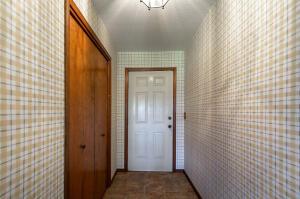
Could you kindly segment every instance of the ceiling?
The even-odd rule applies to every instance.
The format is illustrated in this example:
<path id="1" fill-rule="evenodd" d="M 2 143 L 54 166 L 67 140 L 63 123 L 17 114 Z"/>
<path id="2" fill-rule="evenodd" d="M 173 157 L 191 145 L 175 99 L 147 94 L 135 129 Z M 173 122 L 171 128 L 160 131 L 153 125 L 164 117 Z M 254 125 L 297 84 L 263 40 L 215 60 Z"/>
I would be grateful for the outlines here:
<path id="1" fill-rule="evenodd" d="M 211 4 L 215 1 L 213 0 L 170 0 L 164 9 L 153 9 L 149 11 L 145 5 L 138 0 L 94 0 L 95 5 L 111 36 L 114 45 L 117 51 L 133 51 L 166 50 L 184 50 L 186 45 L 197 29 Z"/>

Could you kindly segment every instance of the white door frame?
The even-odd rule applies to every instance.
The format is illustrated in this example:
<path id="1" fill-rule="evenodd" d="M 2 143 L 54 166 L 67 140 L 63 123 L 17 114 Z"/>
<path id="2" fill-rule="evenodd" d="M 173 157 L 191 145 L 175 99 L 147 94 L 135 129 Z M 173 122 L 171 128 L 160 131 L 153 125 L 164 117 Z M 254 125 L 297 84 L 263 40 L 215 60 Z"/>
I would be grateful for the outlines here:
<path id="1" fill-rule="evenodd" d="M 136 72 L 157 71 L 172 71 L 173 73 L 173 124 L 172 123 L 173 130 L 173 136 L 172 149 L 173 147 L 172 168 L 173 172 L 177 171 L 176 170 L 176 67 L 166 67 L 164 68 L 125 68 L 125 146 L 124 171 L 128 171 L 128 112 L 129 84 L 129 72 Z"/>

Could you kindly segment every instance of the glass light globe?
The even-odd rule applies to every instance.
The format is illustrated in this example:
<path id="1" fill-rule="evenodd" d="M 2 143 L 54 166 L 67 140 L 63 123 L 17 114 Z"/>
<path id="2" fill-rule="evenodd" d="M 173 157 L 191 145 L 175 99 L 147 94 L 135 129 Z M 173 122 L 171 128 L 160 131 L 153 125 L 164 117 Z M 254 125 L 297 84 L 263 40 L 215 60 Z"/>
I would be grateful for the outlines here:
<path id="1" fill-rule="evenodd" d="M 143 3 L 148 7 L 149 11 L 151 8 L 163 8 L 163 10 L 166 4 L 167 4 L 169 0 L 141 0 L 139 1 Z"/>

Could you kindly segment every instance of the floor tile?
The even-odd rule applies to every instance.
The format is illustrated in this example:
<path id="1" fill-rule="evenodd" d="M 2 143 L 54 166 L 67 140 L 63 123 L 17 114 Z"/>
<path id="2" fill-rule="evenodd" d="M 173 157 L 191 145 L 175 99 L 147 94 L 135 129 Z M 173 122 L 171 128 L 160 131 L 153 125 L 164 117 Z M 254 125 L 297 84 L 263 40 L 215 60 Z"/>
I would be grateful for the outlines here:
<path id="1" fill-rule="evenodd" d="M 118 172 L 111 186 L 107 191 L 104 197 L 106 199 L 196 199 L 198 198 L 191 185 L 183 173 L 159 172 Z"/>

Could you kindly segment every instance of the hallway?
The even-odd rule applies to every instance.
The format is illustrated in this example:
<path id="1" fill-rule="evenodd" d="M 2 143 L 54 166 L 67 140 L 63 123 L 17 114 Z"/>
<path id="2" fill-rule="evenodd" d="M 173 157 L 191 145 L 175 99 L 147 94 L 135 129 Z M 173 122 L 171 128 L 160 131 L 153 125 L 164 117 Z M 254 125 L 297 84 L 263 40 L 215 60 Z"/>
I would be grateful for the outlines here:
<path id="1" fill-rule="evenodd" d="M 196 199 L 198 198 L 192 187 L 189 183 L 186 177 L 182 172 L 174 173 L 152 172 L 118 172 L 115 177 L 111 186 L 107 191 L 103 199 Z"/>
<path id="2" fill-rule="evenodd" d="M 127 199 L 134 198 L 191 199 L 199 197 L 205 199 L 300 199 L 300 0 L 45 0 L 0 0 L 0 199 L 102 199 Z"/>

